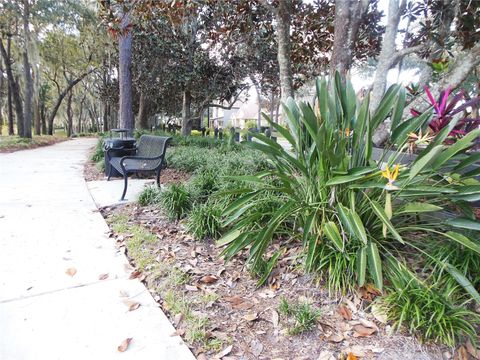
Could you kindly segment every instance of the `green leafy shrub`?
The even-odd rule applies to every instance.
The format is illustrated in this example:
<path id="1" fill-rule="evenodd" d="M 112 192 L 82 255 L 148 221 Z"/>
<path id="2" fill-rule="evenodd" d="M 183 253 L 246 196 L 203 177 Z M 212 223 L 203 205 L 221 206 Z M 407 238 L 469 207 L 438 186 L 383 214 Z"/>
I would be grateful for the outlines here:
<path id="1" fill-rule="evenodd" d="M 221 219 L 223 207 L 219 202 L 211 201 L 206 201 L 208 202 L 195 204 L 189 214 L 186 225 L 189 233 L 193 235 L 195 239 L 200 240 L 207 238 L 217 239 L 221 234 Z"/>
<path id="2" fill-rule="evenodd" d="M 270 121 L 271 126 L 289 142 L 294 152 L 287 151 L 280 145 L 261 134 L 252 134 L 258 141 L 245 143 L 270 158 L 272 167 L 254 175 L 235 177 L 241 185 L 231 191 L 237 195 L 225 210 L 226 222 L 233 228 L 219 241 L 219 245 L 227 245 L 223 254 L 228 258 L 249 247 L 248 262 L 254 266 L 263 261 L 271 242 L 289 230 L 290 237 L 301 242 L 305 249 L 305 270 L 310 271 L 318 270 L 323 274 L 330 288 L 336 291 L 347 290 L 373 280 L 377 288 L 382 289 L 384 281 L 383 261 L 388 253 L 403 257 L 405 246 L 410 245 L 415 252 L 417 234 L 422 233 L 460 244 L 480 255 L 480 245 L 464 231 L 466 227 L 475 231 L 479 229 L 479 222 L 473 219 L 461 219 L 462 215 L 451 212 L 452 220 L 440 222 L 434 216 L 422 216 L 453 208 L 460 202 L 463 208 L 471 207 L 469 202 L 478 200 L 479 182 L 464 174 L 460 177 L 446 172 L 473 143 L 480 130 L 470 133 L 449 148 L 442 143 L 450 131 L 447 127 L 427 146 L 412 164 L 399 164 L 400 159 L 408 146 L 409 134 L 428 124 L 431 112 L 401 122 L 405 101 L 405 90 L 396 84 L 388 90 L 376 111 L 370 114 L 368 94 L 358 106 L 354 90 L 350 83 L 343 85 L 338 75 L 329 87 L 324 79 L 317 82 L 317 98 L 320 110 L 317 115 L 310 105 L 290 99 L 285 106 L 287 128 Z M 376 160 L 373 155 L 372 133 L 388 116 L 394 124 L 390 141 L 392 153 L 388 147 Z M 283 199 L 283 204 L 270 214 L 267 223 L 257 221 L 263 214 L 255 210 L 267 192 L 276 194 Z M 452 266 L 448 266 L 440 259 L 434 260 L 450 272 L 470 296 L 480 300 L 478 293 L 464 276 Z M 354 276 L 341 276 L 344 270 L 352 272 Z M 340 276 L 329 276 L 333 268 Z M 466 166 L 457 162 L 457 170 Z M 328 262 L 324 257 L 328 253 Z"/>
<path id="3" fill-rule="evenodd" d="M 139 205 L 144 206 L 150 205 L 158 202 L 160 191 L 158 187 L 156 186 L 147 186 L 140 194 L 138 200 Z"/>
<path id="4" fill-rule="evenodd" d="M 96 163 L 103 161 L 104 157 L 104 147 L 103 149 L 104 139 L 101 137 L 100 136 L 96 145 L 94 153 L 92 155 L 91 160 Z"/>
<path id="5" fill-rule="evenodd" d="M 188 212 L 191 208 L 192 204 L 191 202 L 191 198 L 189 193 L 183 184 L 173 184 L 168 186 L 160 192 L 159 199 L 160 205 L 169 219 L 174 220 L 179 220 L 183 218 Z"/>
<path id="6" fill-rule="evenodd" d="M 387 314 L 394 322 L 394 327 L 398 329 L 403 326 L 412 334 L 419 334 L 425 340 L 432 340 L 441 342 L 449 346 L 453 346 L 465 336 L 475 343 L 477 337 L 475 326 L 480 324 L 480 315 L 466 309 L 465 304 L 454 304 L 448 296 L 449 292 L 445 292 L 445 288 L 438 288 L 438 283 L 428 284 L 417 277 L 404 265 L 392 259 L 387 269 L 391 283 L 387 290 L 388 294 L 382 301 Z"/>

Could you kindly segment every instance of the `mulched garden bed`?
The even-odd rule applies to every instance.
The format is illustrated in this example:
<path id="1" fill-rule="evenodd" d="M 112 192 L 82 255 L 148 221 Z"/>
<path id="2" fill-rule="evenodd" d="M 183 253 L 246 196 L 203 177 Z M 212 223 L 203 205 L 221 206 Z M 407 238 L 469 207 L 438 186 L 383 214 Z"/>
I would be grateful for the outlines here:
<path id="1" fill-rule="evenodd" d="M 343 359 L 426 359 L 468 359 L 465 346 L 455 353 L 450 349 L 436 345 L 421 345 L 414 337 L 398 334 L 391 334 L 391 327 L 377 308 L 364 310 L 376 295 L 374 290 L 367 288 L 354 296 L 334 299 L 330 297 L 318 280 L 302 272 L 299 260 L 300 248 L 293 244 L 279 262 L 267 285 L 257 289 L 257 281 L 244 266 L 244 254 L 225 264 L 220 255 L 221 249 L 216 248 L 213 243 L 195 241 L 184 229 L 181 223 L 174 223 L 165 218 L 157 207 L 140 207 L 134 204 L 119 207 L 102 209 L 101 212 L 111 226 L 120 215 L 127 221 L 124 233 L 111 233 L 119 248 L 124 250 L 134 266 L 138 265 L 139 259 L 133 258 L 127 249 L 126 243 L 133 235 L 127 230 L 138 225 L 155 235 L 156 240 L 142 245 L 144 251 L 152 256 L 149 264 L 143 263 L 144 271 L 133 273 L 142 280 L 178 330 L 172 336 L 183 335 L 197 359 L 320 359 L 324 360 Z M 320 311 L 320 317 L 314 329 L 298 335 L 291 335 L 292 320 L 279 311 L 281 299 L 286 299 L 288 303 L 307 302 Z M 207 347 L 207 342 L 189 339 L 187 334 L 189 325 L 184 319 L 184 315 L 171 300 L 171 291 L 175 292 L 177 301 L 188 304 L 188 312 L 206 320 L 204 336 L 212 340 Z M 165 274 L 158 270 L 161 264 L 181 275 L 180 280 L 165 286 Z"/>

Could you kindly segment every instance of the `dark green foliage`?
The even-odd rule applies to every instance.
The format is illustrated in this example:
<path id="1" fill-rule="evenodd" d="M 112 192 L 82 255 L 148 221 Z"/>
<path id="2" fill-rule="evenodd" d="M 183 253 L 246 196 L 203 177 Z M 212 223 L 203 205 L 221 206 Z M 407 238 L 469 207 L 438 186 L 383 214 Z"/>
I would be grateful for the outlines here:
<path id="1" fill-rule="evenodd" d="M 174 220 L 179 220 L 186 216 L 192 206 L 191 197 L 187 190 L 183 184 L 173 184 L 168 186 L 160 192 L 159 198 L 159 202 L 165 213 L 169 219 Z"/>
<path id="2" fill-rule="evenodd" d="M 160 136 L 165 136 L 172 137 L 172 141 L 171 144 L 173 147 L 178 146 L 199 147 L 202 148 L 224 148 L 228 145 L 226 141 L 222 141 L 209 136 L 201 137 L 203 136 L 184 136 L 177 134 L 173 134 L 159 130 L 152 131 L 140 130 L 136 130 L 134 136 L 137 138 L 144 134 L 150 134 Z"/>
<path id="3" fill-rule="evenodd" d="M 144 189 L 140 194 L 138 200 L 139 205 L 144 206 L 150 205 L 158 202 L 159 200 L 160 190 L 155 186 L 149 186 Z"/>
<path id="4" fill-rule="evenodd" d="M 450 296 L 436 298 L 450 318 L 443 324 L 440 311 L 433 331 L 419 320 L 412 330 L 425 331 L 424 337 L 450 342 L 472 329 L 461 329 L 469 314 L 468 310 L 457 307 L 457 299 L 480 302 L 480 296 L 474 285 L 478 280 L 478 261 L 480 244 L 477 239 L 480 226 L 473 216 L 472 202 L 479 200 L 480 184 L 474 175 L 451 173 L 452 166 L 459 172 L 467 168 L 466 153 L 480 133 L 478 128 L 449 147 L 443 143 L 450 129 L 443 131 L 409 164 L 400 164 L 399 160 L 408 146 L 408 134 L 428 125 L 429 113 L 401 122 L 405 99 L 402 87 L 393 86 L 387 91 L 376 111 L 370 114 L 368 94 L 359 105 L 350 82 L 343 84 L 338 75 L 330 85 L 320 79 L 317 84 L 319 112 L 309 104 L 288 100 L 285 108 L 287 127 L 269 122 L 290 144 L 290 151 L 260 134 L 251 134 L 258 141 L 245 143 L 269 158 L 271 166 L 257 173 L 236 177 L 230 192 L 229 204 L 225 210 L 225 225 L 231 228 L 218 241 L 218 245 L 226 245 L 223 254 L 227 260 L 244 250 L 249 252 L 246 265 L 264 282 L 272 268 L 265 265 L 275 262 L 284 244 L 296 242 L 304 247 L 304 266 L 307 271 L 319 271 L 331 292 L 347 292 L 371 282 L 380 290 L 390 281 L 391 272 L 385 272 L 386 259 L 392 255 L 399 259 L 416 259 L 417 263 L 405 262 L 421 275 L 422 266 L 426 263 L 426 271 L 433 271 L 435 279 L 448 277 L 449 281 L 435 281 L 437 294 Z M 379 158 L 374 158 L 372 136 L 376 128 L 390 115 L 395 125 L 389 142 L 396 147 L 389 153 L 386 148 Z M 463 252 L 446 254 L 437 248 L 438 243 L 456 246 Z M 276 206 L 262 207 L 268 194 L 280 199 Z M 392 318 L 402 324 L 403 312 L 390 311 Z M 404 298 L 414 304 L 417 287 Z M 426 313 L 438 310 L 427 300 L 424 305 Z M 437 214 L 448 212 L 449 220 L 440 221 Z M 272 242 L 281 249 L 272 256 Z M 461 207 L 463 214 L 449 210 Z M 432 246 L 426 247 L 421 241 L 430 242 Z"/>
<path id="5" fill-rule="evenodd" d="M 456 243 L 449 242 L 438 240 L 431 240 L 427 242 L 419 242 L 419 246 L 423 247 L 433 258 L 427 258 L 425 266 L 424 272 L 428 273 L 432 273 L 438 283 L 442 284 L 446 287 L 453 288 L 458 286 L 457 282 L 450 273 L 445 270 L 441 264 L 432 259 L 440 259 L 445 263 L 449 263 L 461 272 L 471 283 L 476 289 L 480 289 L 480 256 L 475 252 L 466 247 Z M 461 291 L 461 288 L 456 289 Z M 460 291 L 456 291 L 458 294 Z"/>
<path id="6" fill-rule="evenodd" d="M 448 296 L 452 293 L 444 287 L 438 287 L 438 283 L 429 284 L 428 280 L 422 281 L 405 266 L 391 258 L 387 271 L 391 284 L 387 289 L 388 295 L 382 300 L 388 316 L 394 320 L 394 325 L 398 329 L 404 326 L 410 333 L 419 335 L 425 340 L 432 340 L 441 342 L 449 346 L 453 346 L 465 336 L 470 338 L 472 342 L 476 342 L 476 332 L 475 328 L 480 322 L 480 315 L 468 310 L 463 303 L 456 303 Z"/>
<path id="7" fill-rule="evenodd" d="M 206 238 L 210 238 L 217 239 L 221 234 L 222 225 L 221 221 L 223 206 L 219 202 L 213 201 L 208 201 L 204 203 L 198 203 L 194 205 L 188 216 L 187 223 L 187 229 L 189 233 L 193 235 L 195 239 L 202 240 Z"/>

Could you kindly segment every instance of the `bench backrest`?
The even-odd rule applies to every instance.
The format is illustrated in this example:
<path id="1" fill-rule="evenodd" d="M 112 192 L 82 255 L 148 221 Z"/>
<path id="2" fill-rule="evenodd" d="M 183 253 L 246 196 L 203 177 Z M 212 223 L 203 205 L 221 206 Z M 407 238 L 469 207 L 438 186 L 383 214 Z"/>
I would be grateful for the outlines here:
<path id="1" fill-rule="evenodd" d="M 166 137 L 149 135 L 141 135 L 138 143 L 138 147 L 137 156 L 144 157 L 157 157 L 165 154 L 168 143 L 171 139 L 170 137 Z"/>

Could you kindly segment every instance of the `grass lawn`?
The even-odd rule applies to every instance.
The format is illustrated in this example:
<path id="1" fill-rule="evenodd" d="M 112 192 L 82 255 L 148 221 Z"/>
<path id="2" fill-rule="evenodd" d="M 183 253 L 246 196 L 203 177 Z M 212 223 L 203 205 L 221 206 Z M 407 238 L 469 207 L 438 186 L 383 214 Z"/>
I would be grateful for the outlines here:
<path id="1" fill-rule="evenodd" d="M 67 138 L 63 136 L 55 135 L 47 135 L 35 136 L 31 139 L 20 138 L 20 137 L 15 135 L 13 136 L 0 136 L 0 153 L 17 151 L 20 150 L 34 148 L 42 146 L 50 145 L 62 141 L 67 140 Z"/>

